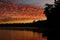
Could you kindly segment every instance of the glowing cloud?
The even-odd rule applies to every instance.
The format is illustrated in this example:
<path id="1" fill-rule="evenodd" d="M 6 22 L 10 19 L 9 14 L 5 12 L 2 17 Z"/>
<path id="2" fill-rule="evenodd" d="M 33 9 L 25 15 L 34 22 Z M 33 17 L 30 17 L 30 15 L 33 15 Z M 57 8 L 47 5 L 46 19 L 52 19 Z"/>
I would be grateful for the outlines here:
<path id="1" fill-rule="evenodd" d="M 33 5 L 33 6 L 32 5 L 21 5 L 21 4 L 20 5 L 12 4 L 8 2 L 7 3 L 3 3 L 0 5 L 1 8 L 0 8 L 0 23 L 6 24 L 5 23 L 32 23 L 33 21 L 37 21 L 40 20 L 40 21 L 47 20 L 47 19 L 44 13 L 44 9 L 43 9 L 39 7 L 37 5 Z M 1 2 L 0 2 L 1 3 Z M 4 4 L 4 5 L 3 5 Z M 2 6 L 3 5 L 3 6 Z"/>

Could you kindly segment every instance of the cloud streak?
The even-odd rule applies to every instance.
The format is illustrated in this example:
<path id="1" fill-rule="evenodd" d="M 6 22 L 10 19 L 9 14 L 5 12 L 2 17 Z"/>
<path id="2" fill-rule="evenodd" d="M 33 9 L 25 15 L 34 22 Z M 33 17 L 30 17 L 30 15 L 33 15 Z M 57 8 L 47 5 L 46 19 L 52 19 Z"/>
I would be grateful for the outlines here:
<path id="1" fill-rule="evenodd" d="M 54 0 L 2 0 L 5 1 L 9 1 L 16 4 L 30 4 L 28 5 L 35 4 L 40 4 L 43 8 L 45 4 L 48 3 L 53 4 Z"/>
<path id="2" fill-rule="evenodd" d="M 46 17 L 44 13 L 44 9 L 43 9 L 39 7 L 36 6 L 38 5 L 34 6 L 36 5 L 31 6 L 33 5 L 19 5 L 11 4 L 8 2 L 5 3 L 4 1 L 0 6 L 1 7 L 0 10 L 0 16 L 1 14 L 0 19 L 0 24 L 1 22 L 6 23 L 13 23 L 11 22 L 15 23 L 25 23 L 30 22 L 28 23 L 35 21 L 33 20 L 37 21 L 36 20 L 38 21 L 39 20 L 43 21 L 41 20 L 46 20 Z M 9 9 L 9 10 L 8 11 L 8 9 Z M 27 22 L 27 20 L 28 20 L 28 21 Z M 17 22 L 17 21 L 18 21 L 19 22 Z"/>

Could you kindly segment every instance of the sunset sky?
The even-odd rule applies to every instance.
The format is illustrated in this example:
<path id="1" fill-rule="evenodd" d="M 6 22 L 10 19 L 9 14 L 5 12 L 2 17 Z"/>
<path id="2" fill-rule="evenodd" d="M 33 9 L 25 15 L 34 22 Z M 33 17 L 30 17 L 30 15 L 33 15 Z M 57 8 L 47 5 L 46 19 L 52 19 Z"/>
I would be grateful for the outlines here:
<path id="1" fill-rule="evenodd" d="M 53 4 L 54 2 L 54 0 L 7 0 L 10 1 L 13 3 L 20 4 L 20 3 L 23 4 L 38 4 L 42 6 L 43 8 L 46 3 Z"/>
<path id="2" fill-rule="evenodd" d="M 0 5 L 0 14 L 1 16 L 0 16 L 0 23 L 10 23 L 11 22 L 11 23 L 31 23 L 31 22 L 40 20 L 41 21 L 41 20 L 47 20 L 46 15 L 44 14 L 44 10 L 43 7 L 45 7 L 44 5 L 47 3 L 53 4 L 54 0 L 0 0 L 0 1 L 4 1 L 4 2 L 2 2 L 2 5 Z M 13 4 L 10 3 L 9 4 L 7 3 L 9 1 L 12 2 Z M 17 5 L 17 4 L 26 4 L 22 6 L 22 5 Z M 36 6 L 39 6 L 39 7 L 36 7 Z M 6 3 L 5 1 L 7 1 Z M 0 3 L 1 4 L 1 2 Z M 27 5 L 27 4 L 29 4 Z M 28 5 L 30 5 L 28 6 Z M 37 5 L 35 6 L 35 5 Z M 19 8 L 21 8 L 19 9 Z M 21 10 L 23 10 L 21 11 Z M 18 11 L 20 11 L 18 12 Z M 15 4 L 16 4 L 16 5 Z M 4 5 L 4 6 L 3 6 Z M 31 5 L 32 5 L 32 6 Z M 8 7 L 9 6 L 9 7 Z M 21 6 L 21 7 L 20 6 Z M 36 7 L 36 8 L 35 7 Z M 41 8 L 42 7 L 42 8 Z M 9 9 L 8 9 L 9 8 Z M 12 12 L 11 11 L 12 11 Z M 22 17 L 23 16 L 23 17 Z"/>

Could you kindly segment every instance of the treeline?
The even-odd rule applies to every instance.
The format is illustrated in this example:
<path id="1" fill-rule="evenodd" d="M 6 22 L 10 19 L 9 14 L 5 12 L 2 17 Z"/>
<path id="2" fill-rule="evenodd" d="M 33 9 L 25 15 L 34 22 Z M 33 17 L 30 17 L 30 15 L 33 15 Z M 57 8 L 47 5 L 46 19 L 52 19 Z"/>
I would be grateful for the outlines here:
<path id="1" fill-rule="evenodd" d="M 25 23 L 19 23 L 7 24 L 0 24 L 0 26 L 7 27 L 47 27 L 48 23 L 48 21 L 36 21 L 38 22 L 29 23 L 23 24 Z"/>

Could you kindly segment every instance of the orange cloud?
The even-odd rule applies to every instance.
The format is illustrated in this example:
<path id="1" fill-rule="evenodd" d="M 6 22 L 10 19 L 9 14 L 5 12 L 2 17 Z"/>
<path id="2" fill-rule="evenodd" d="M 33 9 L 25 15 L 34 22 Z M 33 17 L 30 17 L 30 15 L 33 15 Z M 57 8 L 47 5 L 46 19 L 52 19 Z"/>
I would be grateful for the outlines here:
<path id="1" fill-rule="evenodd" d="M 37 20 L 38 21 L 39 20 L 44 21 L 42 20 L 47 20 L 47 19 L 44 13 L 44 9 L 34 6 L 29 5 L 31 6 L 21 5 L 12 4 L 6 5 L 9 3 L 5 4 L 4 8 L 3 6 L 2 9 L 0 11 L 0 16 L 1 14 L 0 19 L 0 23 L 29 23 Z M 3 21 L 6 20 L 8 21 Z M 8 9 L 9 9 L 9 10 L 8 11 Z M 2 13 L 2 11 L 3 11 L 3 12 Z M 10 18 L 10 19 L 9 20 L 9 18 Z"/>

